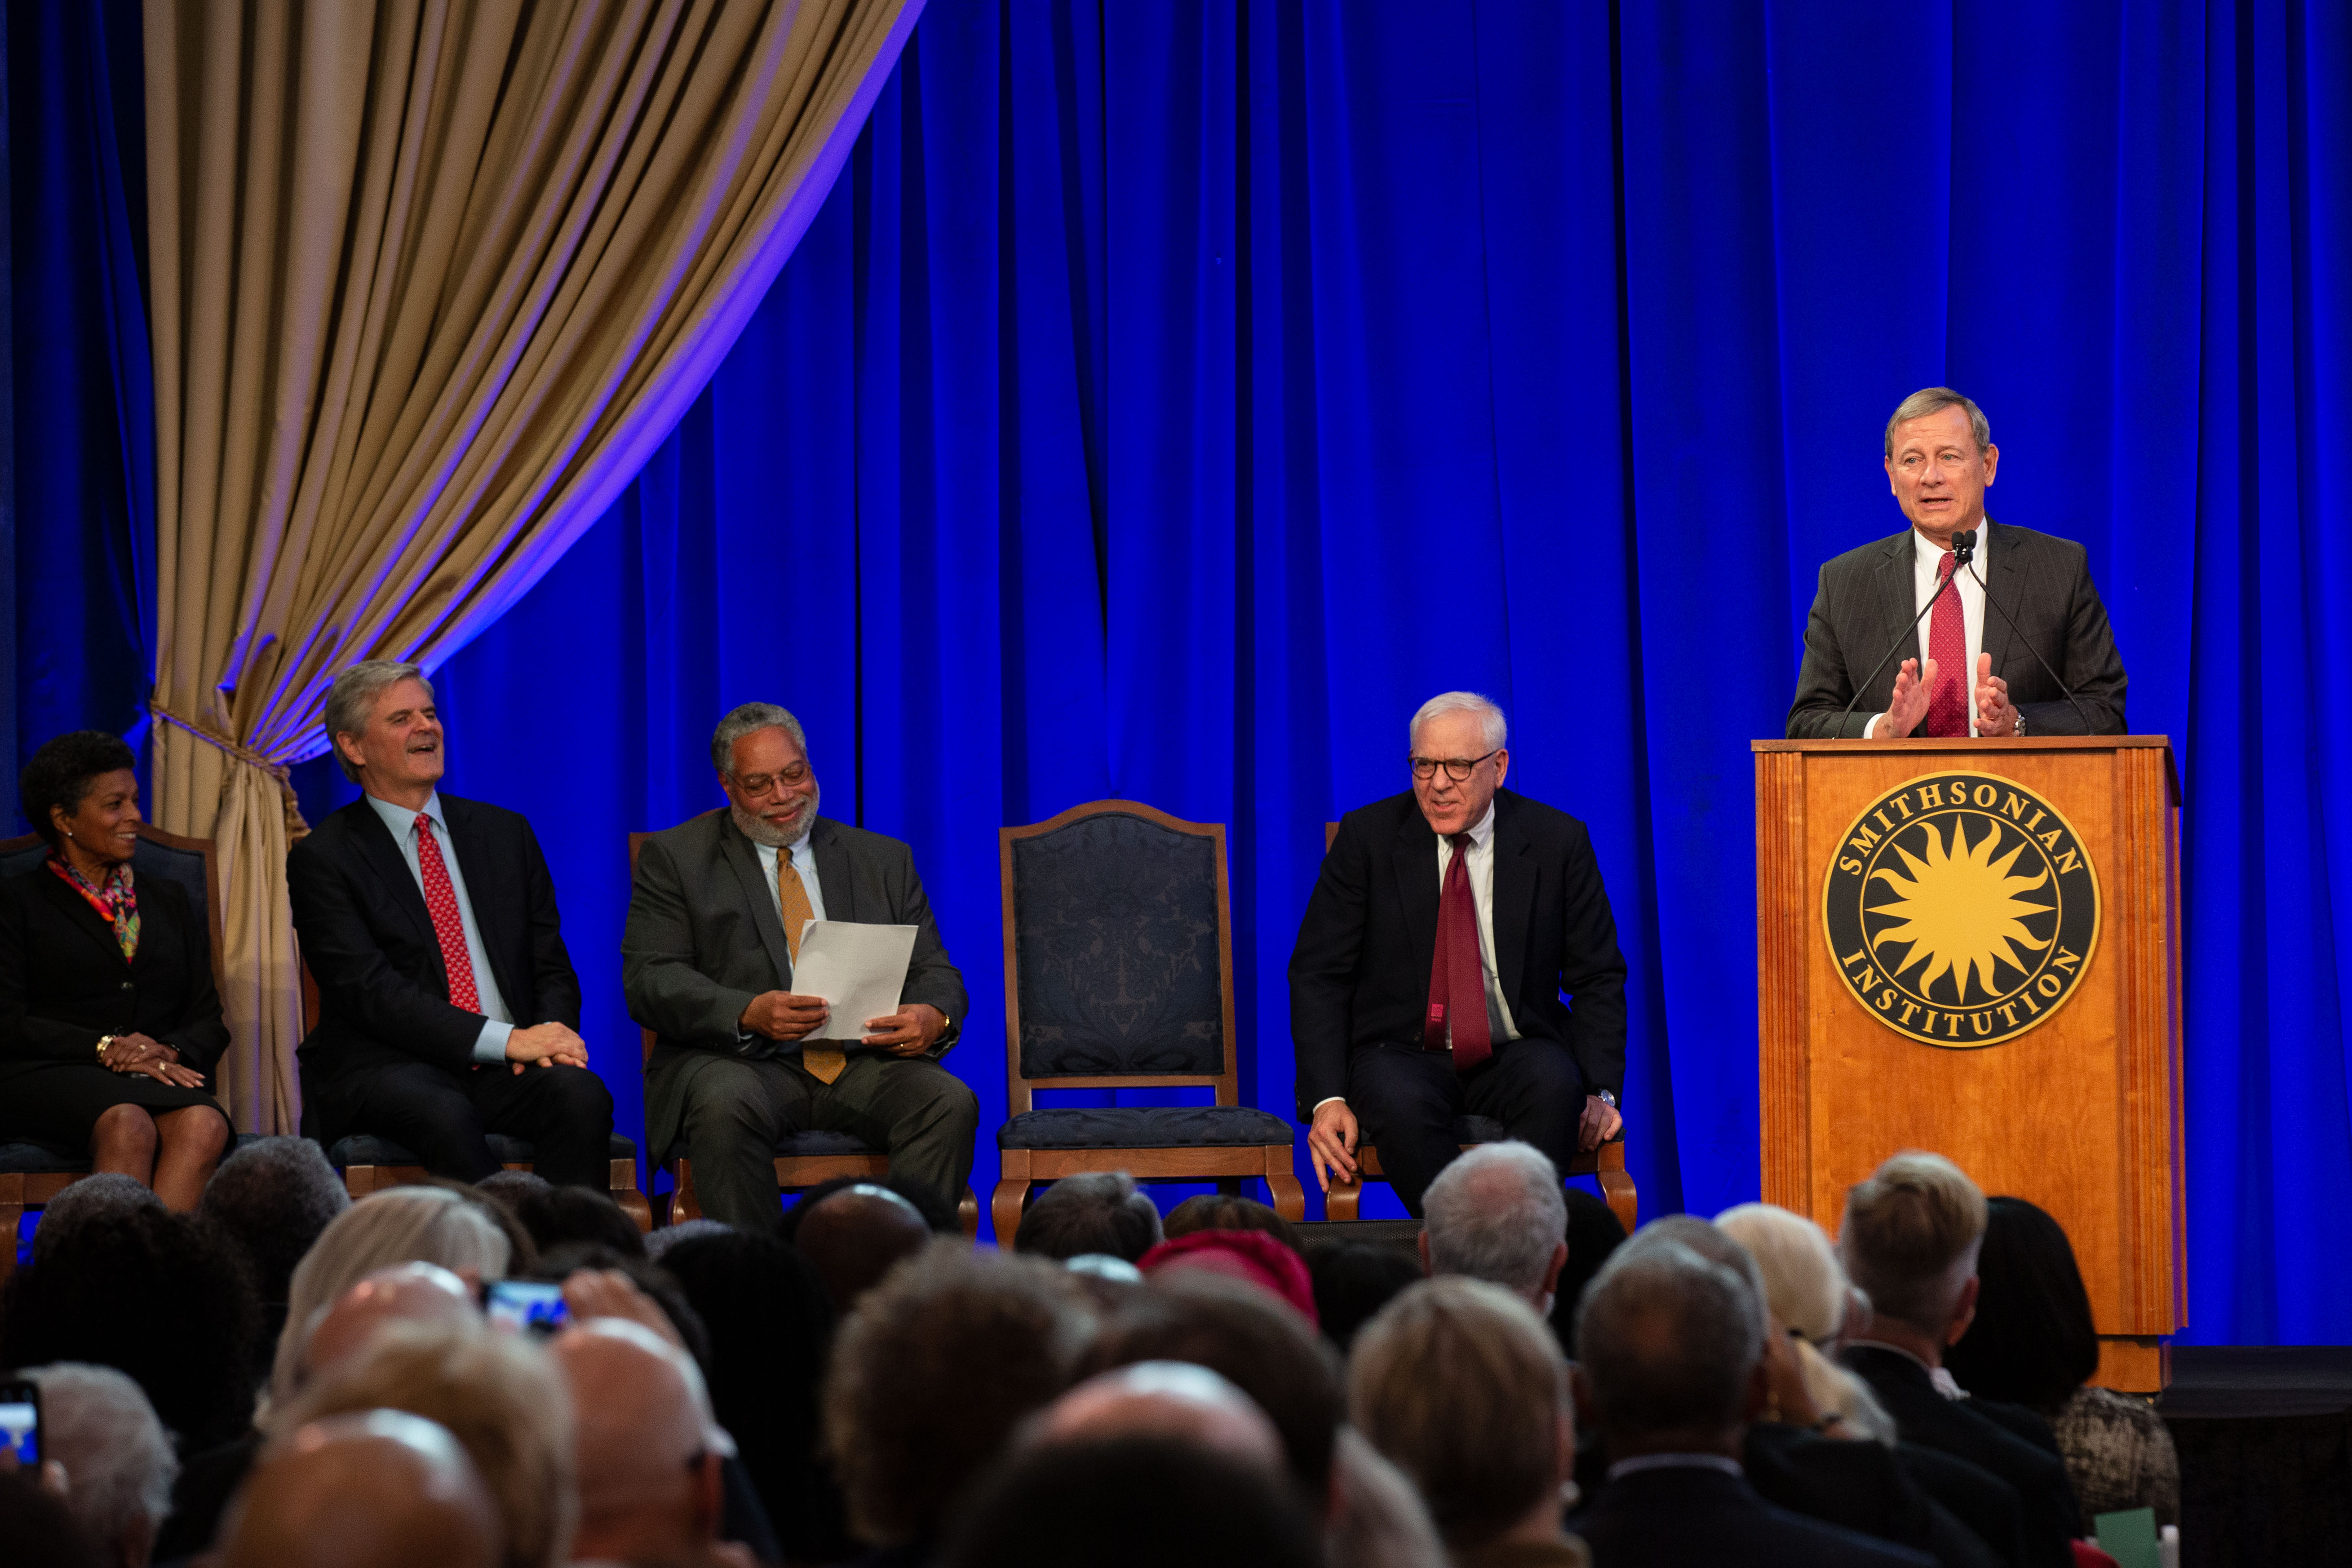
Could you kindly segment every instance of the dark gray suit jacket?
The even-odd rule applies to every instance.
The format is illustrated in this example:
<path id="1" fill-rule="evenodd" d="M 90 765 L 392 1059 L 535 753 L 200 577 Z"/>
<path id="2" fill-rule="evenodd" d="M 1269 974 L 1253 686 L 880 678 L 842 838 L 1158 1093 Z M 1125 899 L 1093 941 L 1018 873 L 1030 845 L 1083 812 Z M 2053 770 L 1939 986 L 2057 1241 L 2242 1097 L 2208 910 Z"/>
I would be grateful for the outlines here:
<path id="1" fill-rule="evenodd" d="M 789 1054 L 796 1044 L 759 1041 L 747 1047 L 739 1039 L 739 1019 L 755 995 L 792 986 L 792 964 L 774 899 L 751 843 L 719 809 L 653 836 L 641 845 L 623 945 L 625 991 L 631 1017 L 657 1037 L 646 1067 L 648 1147 L 665 1152 L 678 1136 L 685 1109 L 685 1073 L 677 1070 L 699 1051 L 740 1058 Z M 819 816 L 810 839 L 827 920 L 918 926 L 902 1003 L 928 1003 L 948 1016 L 950 1027 L 931 1054 L 942 1055 L 954 1039 L 970 1006 L 963 984 L 940 939 L 906 843 Z"/>
<path id="2" fill-rule="evenodd" d="M 1986 520 L 1988 598 L 1982 647 L 1992 658 L 1992 673 L 2004 679 L 2030 735 L 2084 734 L 2084 722 L 2033 656 L 2035 648 L 2072 688 L 2094 734 L 2125 734 L 2126 675 L 2081 543 Z M 1913 532 L 1905 531 L 1843 554 L 1823 564 L 1809 621 L 1798 689 L 1785 726 L 1788 739 L 1860 738 L 1872 717 L 1888 707 L 1902 660 L 1917 658 L 1917 634 L 1904 632 L 1918 611 Z M 1906 640 L 1841 720 L 1857 680 L 1866 678 L 1900 635 Z"/>

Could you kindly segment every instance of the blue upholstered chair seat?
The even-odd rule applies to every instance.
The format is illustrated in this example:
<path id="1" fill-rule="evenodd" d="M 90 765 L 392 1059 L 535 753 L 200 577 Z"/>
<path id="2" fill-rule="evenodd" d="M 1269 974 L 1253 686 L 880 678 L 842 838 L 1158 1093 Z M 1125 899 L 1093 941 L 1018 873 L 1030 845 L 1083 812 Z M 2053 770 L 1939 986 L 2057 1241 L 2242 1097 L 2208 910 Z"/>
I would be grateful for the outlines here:
<path id="1" fill-rule="evenodd" d="M 1036 1110 L 1013 1116 L 999 1131 L 998 1143 L 1003 1149 L 1053 1149 L 1288 1145 L 1293 1131 L 1284 1120 L 1254 1108 L 1213 1106 L 1066 1108 Z"/>
<path id="2" fill-rule="evenodd" d="M 49 1174 L 54 1173 L 88 1173 L 92 1167 L 87 1157 L 63 1155 L 40 1145 L 26 1142 L 0 1142 L 0 1173 Z M 245 1133 L 236 1135 L 234 1147 L 242 1148 L 259 1141 L 260 1134 Z"/>
<path id="3" fill-rule="evenodd" d="M 368 1134 L 346 1136 L 328 1148 L 327 1156 L 330 1164 L 340 1170 L 354 1166 L 412 1166 L 423 1163 L 419 1155 L 390 1140 Z M 502 1164 L 531 1162 L 535 1156 L 535 1147 L 526 1140 L 493 1133 L 487 1135 L 494 1155 Z M 635 1159 L 636 1151 L 633 1141 L 616 1134 L 609 1138 L 607 1157 L 614 1160 Z"/>

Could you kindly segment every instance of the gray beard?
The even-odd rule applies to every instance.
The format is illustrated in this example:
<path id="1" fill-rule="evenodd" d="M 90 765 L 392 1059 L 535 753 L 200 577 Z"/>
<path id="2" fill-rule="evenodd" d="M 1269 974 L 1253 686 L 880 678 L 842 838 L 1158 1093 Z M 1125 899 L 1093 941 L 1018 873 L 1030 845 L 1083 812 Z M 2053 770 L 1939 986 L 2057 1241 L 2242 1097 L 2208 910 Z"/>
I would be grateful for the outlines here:
<path id="1" fill-rule="evenodd" d="M 789 849 L 804 841 L 812 831 L 821 807 L 821 787 L 813 793 L 805 816 L 798 831 L 789 835 L 772 826 L 756 813 L 749 812 L 730 802 L 730 816 L 736 826 L 756 845 L 781 849 Z"/>

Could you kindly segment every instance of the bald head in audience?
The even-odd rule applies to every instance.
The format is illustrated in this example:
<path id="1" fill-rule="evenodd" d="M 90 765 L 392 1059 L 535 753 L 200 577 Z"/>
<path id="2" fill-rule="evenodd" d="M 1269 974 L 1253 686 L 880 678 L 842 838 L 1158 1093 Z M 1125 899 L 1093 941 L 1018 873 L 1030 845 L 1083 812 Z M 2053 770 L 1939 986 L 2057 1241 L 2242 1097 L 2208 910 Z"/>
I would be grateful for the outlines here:
<path id="1" fill-rule="evenodd" d="M 1202 1366 L 1179 1362 L 1144 1362 L 1099 1374 L 1070 1390 L 1039 1415 L 1030 1436 L 1034 1443 L 1055 1444 L 1131 1436 L 1180 1438 L 1266 1468 L 1278 1468 L 1286 1462 L 1280 1437 L 1261 1409 L 1227 1379 Z"/>
<path id="2" fill-rule="evenodd" d="M 219 1568 L 496 1568 L 502 1534 L 499 1511 L 462 1447 L 439 1425 L 404 1413 L 375 1410 L 330 1417 L 303 1426 L 270 1448 L 252 1474 L 222 1533 Z"/>
<path id="3" fill-rule="evenodd" d="M 374 1271 L 350 1288 L 331 1305 L 310 1333 L 303 1356 L 304 1377 L 311 1378 L 363 1348 L 383 1325 L 399 1321 L 462 1327 L 480 1321 L 471 1292 L 457 1275 L 435 1264 L 411 1262 Z"/>
<path id="4" fill-rule="evenodd" d="M 799 1222 L 793 1241 L 822 1277 L 836 1312 L 845 1313 L 901 1259 L 926 1247 L 931 1237 L 929 1226 L 915 1205 L 902 1195 L 877 1184 L 860 1183 L 820 1195 Z"/>
<path id="5" fill-rule="evenodd" d="M 574 1395 L 577 1477 L 582 1507 L 572 1551 L 574 1560 L 688 1561 L 699 1556 L 717 1540 L 723 1515 L 722 1460 L 711 1445 L 707 1397 L 698 1368 L 686 1354 L 637 1322 L 602 1317 L 567 1331 L 553 1341 L 552 1352 Z"/>

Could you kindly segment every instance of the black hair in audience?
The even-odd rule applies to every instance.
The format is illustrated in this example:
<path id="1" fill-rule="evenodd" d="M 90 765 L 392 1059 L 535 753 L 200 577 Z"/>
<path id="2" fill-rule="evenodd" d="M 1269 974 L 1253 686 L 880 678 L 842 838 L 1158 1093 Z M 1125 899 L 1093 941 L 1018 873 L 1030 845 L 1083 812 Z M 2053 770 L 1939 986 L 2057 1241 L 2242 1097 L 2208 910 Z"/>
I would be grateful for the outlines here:
<path id="1" fill-rule="evenodd" d="M 855 1556 L 842 1500 L 823 1459 L 820 1393 L 835 1321 L 824 1283 L 812 1265 L 775 1237 L 724 1230 L 681 1240 L 664 1253 L 662 1266 L 674 1276 L 708 1331 L 712 1374 L 709 1386 L 717 1418 L 736 1440 L 740 1458 L 778 1532 L 788 1562 L 831 1563 Z"/>
<path id="2" fill-rule="evenodd" d="M 568 1244 L 594 1243 L 625 1257 L 641 1259 L 646 1256 L 642 1231 L 608 1194 L 579 1185 L 548 1185 L 542 1190 L 526 1189 L 514 1203 L 513 1212 L 542 1255 Z"/>
<path id="3" fill-rule="evenodd" d="M 0 1542 L 5 1544 L 5 1559 L 11 1568 L 100 1568 L 101 1557 L 63 1500 L 46 1490 L 30 1471 L 0 1472 Z"/>
<path id="4" fill-rule="evenodd" d="M 77 1228 L 39 1260 L 17 1270 L 0 1297 L 0 1366 L 35 1366 L 61 1361 L 113 1366 L 136 1381 L 184 1453 L 238 1436 L 249 1425 L 257 1383 L 258 1308 L 247 1267 L 234 1245 L 209 1225 L 158 1207 L 127 1212 L 108 1224 Z"/>
<path id="5" fill-rule="evenodd" d="M 1018 1454 L 978 1489 L 943 1556 L 950 1568 L 1087 1568 L 1115 1562 L 1124 1568 L 1318 1568 L 1323 1560 L 1316 1525 L 1298 1499 L 1240 1459 L 1171 1438 L 1137 1436 L 1034 1448 Z"/>
<path id="6" fill-rule="evenodd" d="M 1055 1181 L 1036 1198 L 1021 1220 L 1013 1242 L 1014 1250 L 1059 1260 L 1087 1255 L 1108 1255 L 1133 1263 L 1161 1239 L 1162 1228 L 1156 1208 L 1126 1172 L 1081 1173 Z"/>
<path id="7" fill-rule="evenodd" d="M 2097 1370 L 2098 1343 L 2086 1289 L 2066 1234 L 2054 1217 L 2025 1199 L 1996 1196 L 1988 1201 L 1988 1225 L 1979 1258 L 1979 1291 L 1975 1316 L 1964 1338 L 1948 1349 L 1944 1360 L 1956 1380 L 1974 1395 L 2051 1411 L 2065 1402 Z"/>
<path id="8" fill-rule="evenodd" d="M 136 768 L 136 756 L 122 738 L 103 731 L 87 730 L 58 735 L 40 746 L 20 773 L 20 807 L 32 830 L 54 849 L 58 835 L 52 819 L 52 807 L 61 808 L 70 818 L 100 774 Z"/>
<path id="9" fill-rule="evenodd" d="M 1272 1207 L 1246 1197 L 1212 1192 L 1186 1199 L 1168 1214 L 1163 1225 L 1165 1237 L 1171 1240 L 1194 1232 L 1215 1230 L 1255 1230 L 1273 1236 L 1292 1251 L 1303 1253 L 1303 1242 L 1298 1228 Z"/>
<path id="10" fill-rule="evenodd" d="M 1318 1501 L 1328 1495 L 1334 1447 L 1345 1409 L 1333 1357 L 1301 1316 L 1259 1289 L 1234 1279 L 1189 1270 L 1157 1279 L 1104 1320 L 1080 1364 L 1081 1378 L 1143 1361 L 1178 1361 L 1203 1366 L 1225 1377 L 1264 1409 L 1281 1438 L 1294 1478 L 1307 1496 Z"/>
<path id="11" fill-rule="evenodd" d="M 236 1244 L 249 1267 L 257 1294 L 265 1305 L 286 1303 L 294 1269 L 329 1224 L 351 1204 L 341 1178 L 327 1162 L 319 1143 L 305 1138 L 276 1135 L 236 1149 L 223 1161 L 204 1189 L 196 1212 Z"/>
<path id="12" fill-rule="evenodd" d="M 782 1215 L 777 1234 L 787 1242 L 793 1241 L 802 1222 L 823 1199 L 849 1186 L 864 1184 L 881 1187 L 907 1200 L 919 1213 L 934 1235 L 961 1235 L 961 1226 L 955 1211 L 930 1190 L 891 1177 L 846 1176 L 832 1178 L 805 1190 Z"/>
<path id="13" fill-rule="evenodd" d="M 1358 1331 L 1396 1296 L 1424 1277 L 1416 1256 L 1399 1247 L 1368 1241 L 1340 1239 L 1316 1242 L 1306 1252 L 1321 1331 L 1344 1353 L 1350 1347 Z"/>
<path id="14" fill-rule="evenodd" d="M 1567 1238 L 1570 1255 L 1557 1281 L 1549 1322 L 1564 1353 L 1572 1357 L 1575 1315 L 1585 1288 L 1628 1236 L 1622 1225 L 1605 1203 L 1574 1185 L 1564 1187 L 1567 1205 Z"/>

